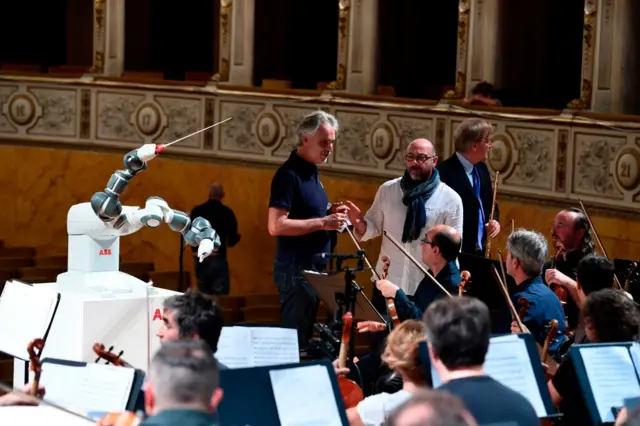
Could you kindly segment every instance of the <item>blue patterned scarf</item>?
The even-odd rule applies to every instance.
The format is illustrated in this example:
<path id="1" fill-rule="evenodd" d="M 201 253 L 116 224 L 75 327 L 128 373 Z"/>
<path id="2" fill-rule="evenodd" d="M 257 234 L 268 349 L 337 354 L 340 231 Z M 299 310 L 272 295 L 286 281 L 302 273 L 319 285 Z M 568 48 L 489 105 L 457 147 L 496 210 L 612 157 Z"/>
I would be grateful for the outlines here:
<path id="1" fill-rule="evenodd" d="M 434 168 L 431 177 L 425 181 L 419 181 L 413 180 L 407 170 L 401 180 L 401 187 L 403 191 L 402 203 L 407 207 L 406 217 L 403 230 L 402 243 L 413 241 L 421 237 L 421 231 L 425 226 L 427 221 L 425 205 L 427 201 L 433 194 L 440 182 L 439 174 L 438 170 Z"/>

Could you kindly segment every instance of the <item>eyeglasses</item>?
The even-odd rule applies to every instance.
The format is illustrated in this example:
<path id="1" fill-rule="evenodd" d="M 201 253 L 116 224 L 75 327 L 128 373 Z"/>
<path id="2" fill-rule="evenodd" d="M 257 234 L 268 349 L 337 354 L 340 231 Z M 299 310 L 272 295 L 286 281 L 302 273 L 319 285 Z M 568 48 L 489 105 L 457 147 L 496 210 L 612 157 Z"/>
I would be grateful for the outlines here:
<path id="1" fill-rule="evenodd" d="M 432 246 L 433 247 L 434 247 L 434 243 L 428 240 L 427 239 L 426 235 L 425 237 L 421 239 L 421 243 L 424 244 L 428 244 Z"/>
<path id="2" fill-rule="evenodd" d="M 430 159 L 437 157 L 435 155 L 417 154 L 419 155 L 410 154 L 406 154 L 404 159 L 408 162 L 416 161 L 421 164 L 424 163 Z"/>

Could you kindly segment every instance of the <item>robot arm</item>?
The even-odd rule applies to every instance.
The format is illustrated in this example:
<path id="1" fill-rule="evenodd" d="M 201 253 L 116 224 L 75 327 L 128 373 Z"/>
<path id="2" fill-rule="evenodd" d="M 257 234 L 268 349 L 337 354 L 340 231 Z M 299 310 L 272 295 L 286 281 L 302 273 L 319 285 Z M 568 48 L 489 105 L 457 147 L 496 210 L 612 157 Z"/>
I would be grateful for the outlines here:
<path id="1" fill-rule="evenodd" d="M 207 220 L 201 217 L 197 217 L 192 221 L 187 213 L 177 210 L 171 209 L 166 202 L 166 201 L 159 197 L 149 197 L 144 208 L 136 210 L 133 215 L 126 215 L 128 226 L 139 229 L 143 226 L 154 228 L 159 226 L 164 220 L 173 231 L 178 232 L 182 234 L 187 244 L 193 247 L 198 247 L 198 255 L 200 262 L 220 248 L 221 244 L 220 238 Z"/>

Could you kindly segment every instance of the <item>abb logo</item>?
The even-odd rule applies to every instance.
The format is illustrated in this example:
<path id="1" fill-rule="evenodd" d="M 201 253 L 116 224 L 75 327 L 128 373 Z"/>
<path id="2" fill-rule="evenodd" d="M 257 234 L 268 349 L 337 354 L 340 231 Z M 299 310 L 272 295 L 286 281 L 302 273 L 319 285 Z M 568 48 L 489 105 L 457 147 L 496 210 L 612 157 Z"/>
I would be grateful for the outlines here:
<path id="1" fill-rule="evenodd" d="M 158 320 L 162 320 L 162 314 L 160 310 L 161 309 L 156 309 L 153 315 L 152 321 Z"/>
<path id="2" fill-rule="evenodd" d="M 112 254 L 112 250 L 110 249 L 101 249 L 99 252 L 99 256 L 110 256 Z"/>

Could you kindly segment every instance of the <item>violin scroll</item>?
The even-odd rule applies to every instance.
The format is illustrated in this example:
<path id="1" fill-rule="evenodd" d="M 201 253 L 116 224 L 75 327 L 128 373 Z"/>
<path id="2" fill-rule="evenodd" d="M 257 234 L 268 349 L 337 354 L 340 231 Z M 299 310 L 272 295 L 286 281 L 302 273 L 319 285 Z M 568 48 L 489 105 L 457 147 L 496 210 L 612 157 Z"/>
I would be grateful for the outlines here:
<path id="1" fill-rule="evenodd" d="M 93 350 L 99 358 L 95 360 L 97 362 L 102 359 L 115 366 L 130 367 L 132 366 L 120 358 L 123 352 L 122 351 L 118 354 L 110 352 L 113 348 L 112 346 L 108 351 L 105 347 L 103 343 L 95 343 L 93 346 Z"/>
<path id="2" fill-rule="evenodd" d="M 134 413 L 127 411 L 120 413 L 115 412 L 107 414 L 104 418 L 100 419 L 96 424 L 98 426 L 136 426 L 140 424 L 142 420 L 139 416 Z"/>
<path id="3" fill-rule="evenodd" d="M 383 262 L 382 270 L 381 279 L 387 279 L 390 265 L 390 257 L 385 255 L 381 257 L 381 261 Z"/>
<path id="4" fill-rule="evenodd" d="M 38 396 L 39 379 L 40 379 L 42 364 L 41 366 L 40 355 L 44 347 L 45 343 L 43 339 L 37 338 L 29 343 L 27 347 L 27 351 L 29 355 L 30 370 L 34 372 L 34 376 L 29 393 L 30 395 L 34 396 Z M 36 355 L 36 348 L 39 351 Z"/>

